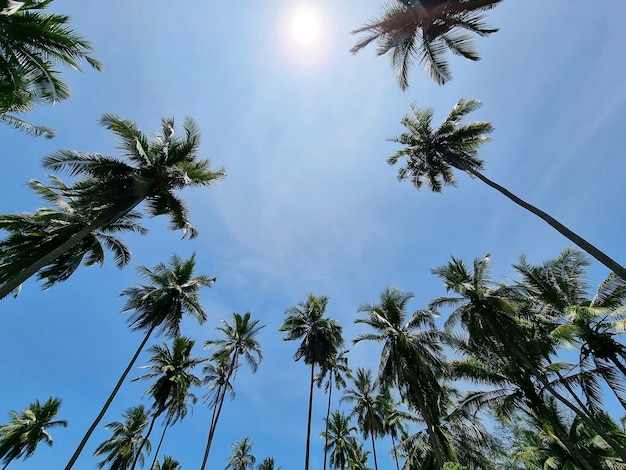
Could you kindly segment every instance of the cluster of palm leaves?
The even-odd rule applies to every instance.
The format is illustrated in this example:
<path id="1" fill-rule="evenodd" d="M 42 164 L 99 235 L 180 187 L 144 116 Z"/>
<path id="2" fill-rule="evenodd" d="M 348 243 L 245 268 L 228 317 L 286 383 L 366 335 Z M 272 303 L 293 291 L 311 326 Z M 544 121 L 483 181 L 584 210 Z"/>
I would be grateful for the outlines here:
<path id="1" fill-rule="evenodd" d="M 616 338 L 626 328 L 626 282 L 612 273 L 589 298 L 586 269 L 590 262 L 582 253 L 568 248 L 554 259 L 536 266 L 523 257 L 514 267 L 521 280 L 513 284 L 495 283 L 490 277 L 490 257 L 475 260 L 471 266 L 456 258 L 432 270 L 453 295 L 434 298 L 426 307 L 408 315 L 408 305 L 414 295 L 390 287 L 382 292 L 378 302 L 363 304 L 358 311 L 366 315 L 354 321 L 370 330 L 355 337 L 353 343 L 372 342 L 382 345 L 377 375 L 361 367 L 353 373 L 347 366 L 341 330 L 334 320 L 323 317 L 328 298 L 310 296 L 298 306 L 288 309 L 282 328 L 287 340 L 302 339 L 295 357 L 314 367 L 319 366 L 318 385 L 325 384 L 330 396 L 325 428 L 325 467 L 359 469 L 367 467 L 368 456 L 357 436 L 357 430 L 370 442 L 374 468 L 378 469 L 376 441 L 385 436 L 391 439 L 393 458 L 404 470 L 462 468 L 470 469 L 533 468 L 612 469 L 626 468 L 626 430 L 606 410 L 608 398 L 602 392 L 607 390 L 626 412 L 626 347 Z M 349 412 L 331 411 L 330 394 L 333 380 L 337 388 L 346 388 L 338 403 L 350 404 Z M 483 424 L 485 416 L 500 424 L 499 438 Z M 566 347 L 579 353 L 567 363 L 563 359 Z M 445 311 L 448 316 L 440 329 L 434 320 Z M 478 390 L 468 391 L 472 384 L 480 386 Z"/>

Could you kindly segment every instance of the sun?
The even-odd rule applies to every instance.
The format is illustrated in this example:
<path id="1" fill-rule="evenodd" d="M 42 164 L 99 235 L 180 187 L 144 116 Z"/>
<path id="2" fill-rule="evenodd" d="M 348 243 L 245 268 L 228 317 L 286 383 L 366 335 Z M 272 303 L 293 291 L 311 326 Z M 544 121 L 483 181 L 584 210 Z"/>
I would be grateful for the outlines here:
<path id="1" fill-rule="evenodd" d="M 321 34 L 321 20 L 319 12 L 311 6 L 301 5 L 293 10 L 289 18 L 289 31 L 291 39 L 299 46 L 305 48 L 313 47 L 319 42 Z"/>

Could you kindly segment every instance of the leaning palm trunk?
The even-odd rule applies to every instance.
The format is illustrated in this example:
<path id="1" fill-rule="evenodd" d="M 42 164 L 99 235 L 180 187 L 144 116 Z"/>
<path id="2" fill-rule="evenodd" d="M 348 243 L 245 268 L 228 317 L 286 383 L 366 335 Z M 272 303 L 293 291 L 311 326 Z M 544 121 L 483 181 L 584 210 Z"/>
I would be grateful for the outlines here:
<path id="1" fill-rule="evenodd" d="M 141 453 L 143 450 L 144 445 L 148 440 L 154 427 L 156 420 L 161 413 L 155 412 L 151 421 L 150 426 L 146 435 L 144 439 L 142 440 L 132 464 L 131 470 L 135 470 L 135 468 L 139 460 Z"/>
<path id="2" fill-rule="evenodd" d="M 59 240 L 57 246 L 50 249 L 42 256 L 10 278 L 0 288 L 0 300 L 8 295 L 19 287 L 25 281 L 40 270 L 71 249 L 92 233 L 111 223 L 115 222 L 132 210 L 143 201 L 144 196 L 140 196 L 123 206 L 123 207 L 112 212 L 106 211 L 91 223 L 74 234 L 64 241 Z"/>
<path id="3" fill-rule="evenodd" d="M 165 434 L 171 422 L 171 418 L 168 418 L 165 424 L 159 443 L 155 452 L 155 455 L 151 466 L 149 468 L 154 469 L 157 461 L 159 451 L 165 436 Z"/>
<path id="4" fill-rule="evenodd" d="M 67 465 L 64 470 L 68 470 L 72 468 L 95 429 L 102 419 L 127 376 L 150 337 L 157 325 L 153 325 L 150 329 L 121 376 L 97 417 L 89 428 Z M 143 447 L 143 441 L 140 448 Z"/>
<path id="5" fill-rule="evenodd" d="M 201 470 L 205 469 L 216 428 L 221 413 L 227 389 L 227 386 L 234 371 L 236 364 L 236 354 L 234 354 L 225 383 L 221 388 L 221 389 L 218 393 L 218 401 L 215 405 L 213 415 L 211 421 L 207 443 L 201 467 Z"/>
<path id="6" fill-rule="evenodd" d="M 514 202 L 543 220 L 565 237 L 575 244 L 608 268 L 621 278 L 626 280 L 626 269 L 621 265 L 606 254 L 546 213 L 534 206 L 528 203 L 498 184 L 486 177 L 478 171 L 466 165 L 460 164 L 455 166 L 476 177 L 489 186 L 495 189 Z"/>
<path id="7" fill-rule="evenodd" d="M 372 445 L 375 470 L 378 470 L 377 459 L 377 455 L 375 445 L 374 431 L 372 422 L 371 413 L 370 415 L 370 420 L 369 418 L 370 424 L 370 434 Z"/>

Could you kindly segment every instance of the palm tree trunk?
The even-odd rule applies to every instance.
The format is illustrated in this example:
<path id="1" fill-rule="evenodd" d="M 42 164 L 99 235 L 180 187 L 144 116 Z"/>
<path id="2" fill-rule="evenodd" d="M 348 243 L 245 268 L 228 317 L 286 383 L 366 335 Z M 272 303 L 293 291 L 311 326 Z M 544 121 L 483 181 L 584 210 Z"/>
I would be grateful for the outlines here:
<path id="1" fill-rule="evenodd" d="M 328 423 L 330 414 L 331 404 L 331 400 L 333 384 L 332 375 L 333 373 L 332 368 L 329 373 L 329 392 L 327 412 L 326 419 L 325 433 L 324 456 L 324 462 L 323 469 L 326 470 L 327 464 L 327 457 L 328 435 Z"/>
<path id="2" fill-rule="evenodd" d="M 305 465 L 305 470 L 309 470 L 310 446 L 311 423 L 312 419 L 313 392 L 314 378 L 314 362 L 311 366 L 310 389 L 308 415 L 307 439 L 306 442 Z"/>
<path id="3" fill-rule="evenodd" d="M 65 470 L 71 469 L 97 426 L 101 421 L 124 381 L 129 373 L 157 325 L 153 325 L 148 331 L 142 342 L 139 346 L 117 383 L 98 415 L 88 430 L 65 468 Z"/>
<path id="4" fill-rule="evenodd" d="M 156 450 L 154 458 L 151 467 L 150 465 L 150 469 L 153 469 L 157 461 L 159 451 L 161 446 L 164 439 L 165 434 L 169 426 L 171 420 L 168 418 L 165 424 L 163 432 Z"/>
<path id="5" fill-rule="evenodd" d="M 147 433 L 145 437 L 142 441 L 138 449 L 132 464 L 131 469 L 131 470 L 135 470 L 135 468 L 139 460 L 141 453 L 146 442 L 147 442 L 152 431 L 156 420 L 160 414 L 159 413 L 155 413 L 152 418 L 150 426 Z"/>
<path id="6" fill-rule="evenodd" d="M 517 204 L 543 220 L 565 237 L 623 279 L 626 280 L 626 268 L 625 268 L 593 245 L 566 227 L 551 216 L 534 206 L 526 202 L 506 189 L 472 168 L 462 165 L 461 169 L 476 177 L 486 184 L 499 192 Z"/>
<path id="7" fill-rule="evenodd" d="M 396 464 L 397 470 L 400 470 L 399 466 L 399 462 L 396 445 L 395 442 L 395 431 L 393 431 L 389 434 L 391 435 L 393 449 L 394 455 L 394 459 Z"/>
<path id="8" fill-rule="evenodd" d="M 4 285 L 0 286 L 0 300 L 7 296 L 21 285 L 25 281 L 44 267 L 51 263 L 57 258 L 75 246 L 82 240 L 93 232 L 101 228 L 106 225 L 115 221 L 129 212 L 143 201 L 143 198 L 136 200 L 124 207 L 112 213 L 105 212 L 94 220 L 93 222 L 71 236 L 59 245 L 49 251 L 43 256 L 29 266 L 7 281 Z"/>
<path id="9" fill-rule="evenodd" d="M 372 445 L 373 453 L 374 460 L 375 470 L 378 470 L 377 459 L 377 455 L 375 445 L 374 432 L 373 425 L 371 417 L 371 411 L 370 414 L 370 420 L 369 418 L 370 424 L 370 433 Z"/>
<path id="10" fill-rule="evenodd" d="M 204 455 L 201 470 L 205 469 L 217 424 L 220 416 L 225 397 L 227 390 L 227 386 L 234 372 L 237 362 L 237 355 L 234 351 L 228 374 L 226 378 L 226 382 L 218 393 L 218 401 L 215 406 L 211 422 Z"/>

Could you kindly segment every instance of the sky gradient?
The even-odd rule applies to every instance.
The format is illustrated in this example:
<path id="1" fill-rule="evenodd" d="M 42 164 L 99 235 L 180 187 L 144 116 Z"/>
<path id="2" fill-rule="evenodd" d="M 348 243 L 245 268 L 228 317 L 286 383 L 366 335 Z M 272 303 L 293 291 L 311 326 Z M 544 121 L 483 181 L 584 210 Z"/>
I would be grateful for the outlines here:
<path id="1" fill-rule="evenodd" d="M 396 181 L 397 170 L 384 161 L 400 147 L 386 139 L 403 131 L 400 121 L 412 103 L 434 109 L 436 126 L 460 98 L 479 98 L 484 104 L 469 120 L 490 120 L 496 129 L 478 156 L 486 161 L 486 175 L 547 212 L 624 264 L 623 246 L 626 163 L 626 38 L 623 27 L 626 5 L 622 0 L 506 0 L 487 15 L 487 22 L 501 31 L 476 41 L 483 60 L 473 63 L 451 56 L 452 82 L 438 87 L 416 64 L 411 70 L 409 90 L 399 90 L 387 57 L 376 57 L 372 46 L 355 56 L 348 53 L 356 38 L 349 33 L 379 15 L 379 2 L 313 0 L 249 2 L 210 2 L 191 0 L 179 9 L 164 1 L 140 2 L 55 0 L 53 10 L 70 15 L 74 29 L 91 42 L 105 71 L 64 72 L 73 89 L 71 99 L 24 116 L 34 123 L 56 126 L 59 136 L 51 140 L 36 139 L 1 125 L 4 169 L 0 177 L 0 213 L 34 211 L 41 203 L 23 184 L 30 179 L 45 179 L 40 159 L 57 149 L 68 148 L 116 155 L 114 135 L 96 123 L 105 111 L 135 120 L 146 134 L 158 129 L 160 116 L 194 117 L 203 133 L 202 155 L 226 169 L 227 178 L 213 188 L 182 192 L 200 236 L 191 242 L 167 230 L 167 219 L 146 220 L 149 235 L 124 237 L 133 252 L 132 266 L 118 271 L 109 258 L 103 268 L 80 268 L 70 280 L 44 292 L 36 280 L 26 282 L 19 298 L 0 302 L 3 384 L 0 399 L 0 423 L 12 411 L 52 396 L 64 400 L 58 417 L 69 420 L 69 428 L 54 430 L 55 444 L 50 450 L 43 445 L 31 459 L 13 466 L 25 469 L 63 468 L 143 337 L 128 330 L 119 292 L 139 281 L 133 266 L 166 262 L 173 252 L 185 257 L 196 251 L 198 272 L 219 278 L 213 287 L 201 293 L 210 320 L 203 326 L 184 321 L 182 334 L 196 338 L 195 355 L 203 355 L 202 342 L 215 336 L 219 319 L 249 311 L 266 326 L 259 335 L 265 358 L 255 376 L 244 368 L 237 375 L 235 401 L 225 403 L 208 468 L 223 468 L 232 443 L 249 434 L 258 462 L 270 455 L 286 470 L 301 468 L 304 457 L 309 368 L 292 360 L 297 344 L 282 341 L 278 332 L 285 309 L 302 301 L 309 292 L 330 297 L 327 313 L 343 324 L 351 366 L 377 368 L 380 350 L 375 345 L 349 344 L 363 329 L 353 324 L 360 303 L 375 301 L 387 285 L 417 294 L 410 307 L 414 311 L 446 291 L 429 270 L 455 256 L 468 261 L 491 253 L 495 280 L 514 276 L 511 266 L 522 252 L 539 264 L 571 244 L 539 220 L 478 181 L 458 174 L 458 186 L 436 195 Z M 160 456 L 171 455 L 186 469 L 199 468 L 211 414 L 200 402 L 191 415 L 168 431 Z M 119 419 L 125 409 L 150 400 L 140 398 L 149 384 L 128 382 L 122 389 L 74 468 L 95 468 L 94 449 L 111 434 L 102 425 Z M 322 34 L 310 44 L 301 44 L 290 32 L 290 21 L 298 7 L 316 9 Z M 322 469 L 322 439 L 326 397 L 316 389 L 311 469 Z M 590 270 L 593 287 L 606 277 L 607 270 L 595 262 Z M 381 468 L 390 468 L 391 462 L 383 443 L 378 451 Z M 146 364 L 148 353 L 139 358 L 138 365 Z"/>

